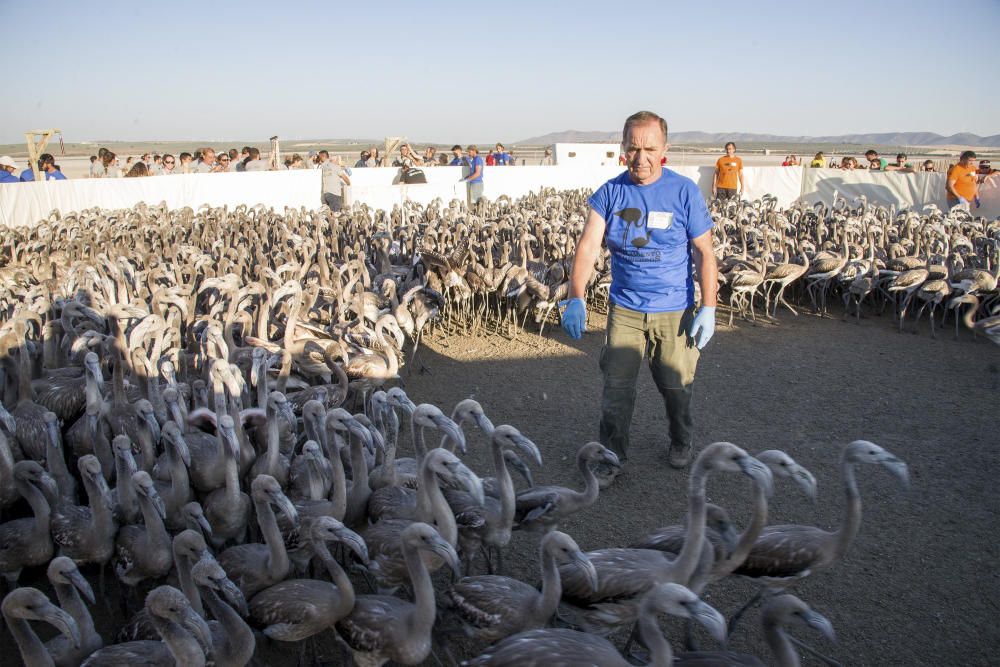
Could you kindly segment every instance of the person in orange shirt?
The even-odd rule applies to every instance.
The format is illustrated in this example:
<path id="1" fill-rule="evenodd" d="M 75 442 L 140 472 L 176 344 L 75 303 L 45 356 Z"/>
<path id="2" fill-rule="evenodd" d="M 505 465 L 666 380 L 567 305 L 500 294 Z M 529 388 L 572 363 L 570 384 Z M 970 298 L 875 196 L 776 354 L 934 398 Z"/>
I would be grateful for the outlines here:
<path id="1" fill-rule="evenodd" d="M 732 141 L 725 144 L 726 155 L 717 161 L 712 188 L 713 196 L 726 200 L 742 195 L 745 190 L 743 175 L 743 166 L 741 158 L 736 156 L 736 146 Z"/>
<path id="2" fill-rule="evenodd" d="M 960 161 L 948 169 L 946 180 L 946 197 L 949 208 L 953 207 L 959 204 L 974 204 L 977 209 L 981 205 L 978 194 L 977 173 L 977 167 L 974 163 L 977 157 L 974 151 L 964 151 L 960 156 Z"/>

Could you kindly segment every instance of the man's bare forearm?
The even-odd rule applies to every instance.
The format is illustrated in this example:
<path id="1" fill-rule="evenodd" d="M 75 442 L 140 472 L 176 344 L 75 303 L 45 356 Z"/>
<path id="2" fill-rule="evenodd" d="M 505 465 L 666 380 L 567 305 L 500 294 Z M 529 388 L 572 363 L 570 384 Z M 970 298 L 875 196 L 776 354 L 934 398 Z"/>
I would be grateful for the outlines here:
<path id="1" fill-rule="evenodd" d="M 702 305 L 710 307 L 717 307 L 718 279 L 718 269 L 716 259 L 713 253 L 708 253 L 695 249 L 694 254 L 695 263 L 698 271 L 699 284 L 701 291 L 701 295 Z"/>
<path id="2" fill-rule="evenodd" d="M 593 273 L 600 246 L 581 241 L 577 248 L 570 280 L 570 298 L 585 298 L 587 285 Z"/>

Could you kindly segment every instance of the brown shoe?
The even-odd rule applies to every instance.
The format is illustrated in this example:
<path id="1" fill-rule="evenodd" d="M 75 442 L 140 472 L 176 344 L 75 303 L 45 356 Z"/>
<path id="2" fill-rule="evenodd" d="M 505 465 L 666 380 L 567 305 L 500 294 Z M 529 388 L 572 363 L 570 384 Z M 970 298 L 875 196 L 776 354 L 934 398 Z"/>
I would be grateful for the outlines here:
<path id="1" fill-rule="evenodd" d="M 685 468 L 690 462 L 692 451 L 692 446 L 690 443 L 686 444 L 671 442 L 668 452 L 668 462 L 670 466 L 679 469 Z"/>

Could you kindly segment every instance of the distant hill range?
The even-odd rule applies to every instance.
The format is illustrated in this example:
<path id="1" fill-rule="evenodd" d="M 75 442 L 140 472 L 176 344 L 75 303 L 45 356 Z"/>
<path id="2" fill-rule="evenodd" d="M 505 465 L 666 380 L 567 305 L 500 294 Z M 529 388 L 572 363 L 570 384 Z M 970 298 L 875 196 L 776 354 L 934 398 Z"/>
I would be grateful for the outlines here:
<path id="1" fill-rule="evenodd" d="M 670 134 L 670 144 L 700 144 L 721 145 L 728 141 L 739 143 L 823 144 L 851 144 L 879 146 L 939 146 L 950 145 L 1000 148 L 1000 134 L 983 137 L 969 133 L 961 133 L 949 136 L 928 132 L 908 132 L 853 134 L 833 136 L 791 136 L 745 133 L 715 133 L 693 131 L 689 132 L 674 132 Z M 567 130 L 534 137 L 517 142 L 522 145 L 542 145 L 556 143 L 618 143 L 621 139 L 620 130 L 612 132 Z"/>

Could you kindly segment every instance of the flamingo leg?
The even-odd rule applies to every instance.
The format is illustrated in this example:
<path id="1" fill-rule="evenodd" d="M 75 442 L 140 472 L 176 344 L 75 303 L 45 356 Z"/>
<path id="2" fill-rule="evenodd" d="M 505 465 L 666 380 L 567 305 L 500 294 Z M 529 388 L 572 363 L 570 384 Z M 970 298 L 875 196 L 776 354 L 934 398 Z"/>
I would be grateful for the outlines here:
<path id="1" fill-rule="evenodd" d="M 794 644 L 803 650 L 817 658 L 826 664 L 830 667 L 843 667 L 842 663 L 826 656 L 810 646 L 806 643 L 794 637 L 789 636 L 788 639 Z"/>
<path id="2" fill-rule="evenodd" d="M 737 625 L 744 614 L 750 609 L 760 602 L 764 595 L 765 588 L 759 588 L 756 594 L 731 617 L 727 625 L 728 629 L 727 637 L 731 637 L 734 632 Z"/>

